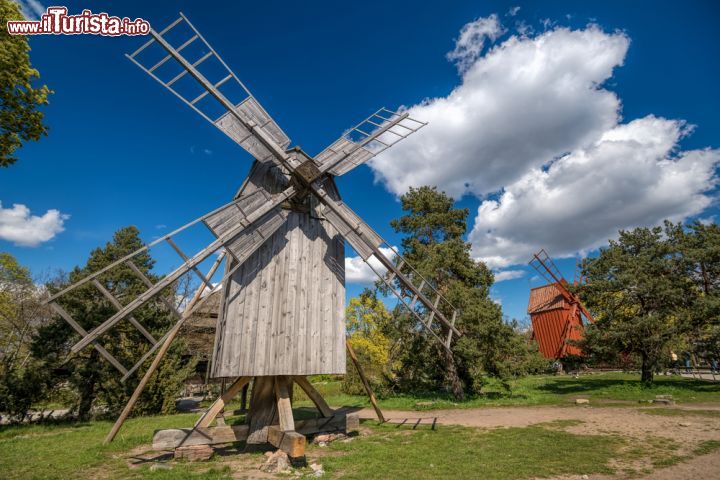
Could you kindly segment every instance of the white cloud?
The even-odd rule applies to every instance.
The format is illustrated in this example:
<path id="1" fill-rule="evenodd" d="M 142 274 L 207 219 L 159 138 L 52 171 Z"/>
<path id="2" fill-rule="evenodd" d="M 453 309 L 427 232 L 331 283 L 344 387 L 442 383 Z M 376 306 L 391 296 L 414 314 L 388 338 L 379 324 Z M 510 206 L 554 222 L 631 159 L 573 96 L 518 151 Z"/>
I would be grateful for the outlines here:
<path id="1" fill-rule="evenodd" d="M 15 245 L 33 247 L 50 240 L 64 230 L 64 221 L 71 217 L 54 209 L 48 210 L 43 216 L 32 215 L 28 207 L 21 204 L 14 204 L 12 208 L 3 209 L 0 201 L 0 239 L 15 243 Z"/>
<path id="2" fill-rule="evenodd" d="M 454 62 L 460 72 L 465 72 L 469 67 L 473 65 L 481 53 L 485 44 L 486 40 L 494 41 L 505 32 L 498 19 L 498 15 L 494 14 L 487 17 L 481 17 L 472 22 L 465 24 L 461 29 L 459 38 L 456 41 L 454 50 L 448 53 L 447 57 L 450 61 Z"/>
<path id="3" fill-rule="evenodd" d="M 502 270 L 494 272 L 495 282 L 496 283 L 519 278 L 525 276 L 526 272 L 525 270 L 514 269 L 516 270 Z"/>
<path id="4" fill-rule="evenodd" d="M 507 13 L 508 16 L 516 16 L 521 9 L 521 7 L 519 6 L 513 6 L 515 7 L 511 7 Z"/>
<path id="5" fill-rule="evenodd" d="M 553 256 L 568 256 L 598 247 L 617 235 L 617 229 L 655 225 L 665 218 L 680 220 L 699 214 L 712 203 L 720 154 L 716 149 L 681 151 L 680 140 L 691 131 L 682 120 L 670 120 L 650 115 L 621 124 L 621 100 L 603 85 L 623 63 L 631 41 L 624 32 L 605 32 L 595 24 L 576 31 L 546 23 L 547 31 L 535 34 L 531 29 L 510 37 L 472 61 L 462 75 L 460 84 L 446 97 L 428 99 L 407 109 L 411 116 L 430 123 L 422 131 L 368 162 L 377 180 L 398 196 L 412 186 L 435 185 L 456 198 L 468 193 L 482 199 L 470 238 L 474 255 L 496 269 L 527 262 L 533 252 L 544 246 Z M 482 18 L 465 26 L 458 42 L 471 58 L 481 52 L 490 35 L 466 35 Z M 503 31 L 501 24 L 492 31 Z"/>
<path id="6" fill-rule="evenodd" d="M 379 278 L 363 260 L 360 256 L 345 257 L 345 275 L 347 283 L 361 284 L 362 285 L 372 283 Z M 387 271 L 377 258 L 370 256 L 369 261 L 373 268 L 381 275 Z M 395 257 L 394 248 L 387 248 L 381 247 L 380 250 L 385 256 L 392 260 Z"/>
<path id="7" fill-rule="evenodd" d="M 22 13 L 25 18 L 29 20 L 33 20 L 37 21 L 46 11 L 46 7 L 42 5 L 42 3 L 37 0 L 15 0 L 21 8 Z"/>
<path id="8" fill-rule="evenodd" d="M 478 59 L 462 76 L 462 83 L 446 97 L 431 99 L 409 108 L 412 117 L 429 122 L 421 131 L 368 162 L 377 177 L 393 193 L 402 194 L 411 186 L 436 185 L 456 198 L 466 193 L 480 196 L 496 191 L 522 176 L 529 168 L 541 166 L 553 158 L 595 141 L 618 121 L 620 102 L 616 95 L 600 86 L 612 75 L 614 68 L 622 64 L 630 41 L 623 33 L 607 34 L 594 25 L 582 30 L 555 29 L 532 38 L 513 36 Z"/>
<path id="9" fill-rule="evenodd" d="M 480 205 L 474 227 L 469 236 L 474 255 L 494 267 L 503 267 L 528 261 L 534 251 L 544 247 L 554 256 L 571 256 L 576 252 L 594 249 L 616 236 L 618 229 L 657 225 L 665 218 L 678 221 L 701 212 L 713 202 L 707 192 L 718 184 L 715 169 L 720 161 L 720 150 L 705 149 L 680 152 L 674 156 L 678 141 L 689 131 L 683 122 L 663 119 L 651 115 L 610 129 L 595 143 L 559 159 L 546 168 L 533 168 L 519 180 L 508 185 L 498 200 L 485 200 Z"/>

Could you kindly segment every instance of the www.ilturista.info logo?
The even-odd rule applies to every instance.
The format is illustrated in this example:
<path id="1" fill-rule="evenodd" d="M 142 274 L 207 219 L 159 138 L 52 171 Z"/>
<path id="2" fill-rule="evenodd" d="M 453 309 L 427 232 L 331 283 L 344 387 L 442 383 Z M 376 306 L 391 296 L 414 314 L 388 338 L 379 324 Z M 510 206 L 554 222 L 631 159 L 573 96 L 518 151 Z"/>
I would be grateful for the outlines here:
<path id="1" fill-rule="evenodd" d="M 7 30 L 10 35 L 27 35 L 60 34 L 67 35 L 86 34 L 110 36 L 131 35 L 147 35 L 150 30 L 150 23 L 140 18 L 131 21 L 128 17 L 122 18 L 104 13 L 95 14 L 85 8 L 80 15 L 67 15 L 68 8 L 59 6 L 53 6 L 48 8 L 38 21 L 7 21 Z"/>

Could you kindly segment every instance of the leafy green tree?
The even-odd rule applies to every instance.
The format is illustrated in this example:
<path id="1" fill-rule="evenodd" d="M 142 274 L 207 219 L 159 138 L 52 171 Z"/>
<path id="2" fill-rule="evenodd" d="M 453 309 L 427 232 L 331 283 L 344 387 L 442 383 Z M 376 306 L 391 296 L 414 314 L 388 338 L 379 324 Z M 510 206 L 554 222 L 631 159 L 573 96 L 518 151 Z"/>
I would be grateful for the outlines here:
<path id="1" fill-rule="evenodd" d="M 137 375 L 124 384 L 120 382 L 118 372 L 92 348 L 88 348 L 75 355 L 70 354 L 69 349 L 77 340 L 77 335 L 62 319 L 58 318 L 52 323 L 41 330 L 33 345 L 33 354 L 57 372 L 56 382 L 69 382 L 77 392 L 79 398 L 77 408 L 79 418 L 86 418 L 90 415 L 92 407 L 101 405 L 114 412 L 122 408 L 138 381 Z M 134 411 L 138 414 L 173 411 L 175 396 L 195 365 L 182 359 L 183 345 L 179 342 L 170 349 L 156 375 L 145 390 Z M 136 250 L 142 246 L 137 227 L 128 227 L 115 232 L 112 242 L 92 251 L 86 265 L 73 269 L 66 280 L 50 286 L 52 292 L 58 291 Z M 90 331 L 117 311 L 92 284 L 88 283 L 60 297 L 61 306 L 84 328 Z M 101 344 L 125 366 L 132 365 L 149 347 L 149 343 L 131 323 L 124 319 L 99 339 Z M 120 265 L 97 278 L 124 305 L 146 290 L 144 283 L 125 265 Z M 132 313 L 134 318 L 158 339 L 167 331 L 176 320 L 158 298 Z M 150 272 L 154 262 L 148 253 L 144 252 L 134 257 L 133 262 L 153 283 L 159 279 Z M 164 294 L 173 299 L 175 291 L 170 289 Z"/>
<path id="2" fill-rule="evenodd" d="M 50 319 L 48 309 L 42 304 L 43 291 L 35 285 L 28 269 L 20 265 L 10 253 L 0 253 L 0 411 L 19 417 L 25 414 L 31 406 L 43 396 L 45 389 L 37 363 L 30 355 L 30 343 L 38 328 Z"/>
<path id="3" fill-rule="evenodd" d="M 45 84 L 35 89 L 33 83 L 39 76 L 39 72 L 31 66 L 29 55 L 30 48 L 27 36 L 18 35 L 10 36 L 7 31 L 7 21 L 12 20 L 23 20 L 17 3 L 10 0 L 0 0 L 0 167 L 6 167 L 16 162 L 14 152 L 27 140 L 38 140 L 47 133 L 47 128 L 43 123 L 44 113 L 37 107 L 48 104 L 48 96 L 52 93 Z"/>
<path id="4" fill-rule="evenodd" d="M 674 244 L 676 249 L 681 253 L 679 260 L 685 273 L 695 287 L 687 293 L 694 296 L 695 303 L 689 313 L 692 326 L 690 341 L 699 354 L 713 356 L 717 358 L 720 353 L 720 228 L 716 223 L 706 224 L 699 222 L 695 222 L 685 227 L 681 224 L 674 224 L 668 223 L 666 227 L 668 239 Z"/>
<path id="5" fill-rule="evenodd" d="M 411 188 L 401 199 L 402 207 L 406 214 L 391 223 L 395 230 L 404 235 L 402 242 L 403 255 L 423 276 L 431 281 L 442 295 L 460 311 L 455 325 L 464 335 L 453 344 L 451 354 L 436 342 L 414 335 L 423 328 L 406 312 L 396 310 L 395 316 L 401 327 L 398 332 L 402 355 L 401 380 L 411 389 L 436 389 L 444 386 L 458 399 L 463 399 L 466 389 L 479 392 L 485 375 L 506 376 L 513 370 L 513 358 L 519 351 L 523 356 L 527 351 L 527 347 L 510 325 L 503 322 L 501 308 L 489 298 L 489 291 L 494 279 L 492 272 L 481 262 L 474 261 L 470 253 L 470 245 L 462 238 L 467 229 L 468 209 L 454 208 L 454 199 L 432 187 Z M 448 334 L 447 326 L 437 332 L 442 339 Z M 450 318 L 450 311 L 444 311 L 445 316 Z"/>
<path id="6" fill-rule="evenodd" d="M 393 368 L 399 366 L 393 363 L 391 356 L 392 341 L 388 333 L 392 328 L 392 316 L 383 303 L 372 291 L 367 289 L 357 297 L 351 298 L 346 309 L 346 321 L 347 337 L 355 352 L 367 378 L 375 393 L 382 394 L 386 392 L 391 382 Z M 349 394 L 365 394 L 361 380 L 354 366 L 348 356 L 347 363 L 347 372 L 343 379 L 343 391 Z"/>
<path id="7" fill-rule="evenodd" d="M 601 359 L 614 359 L 623 354 L 633 354 L 638 356 L 641 364 L 641 380 L 648 385 L 653 382 L 653 373 L 669 355 L 671 346 L 682 341 L 689 328 L 688 315 L 694 302 L 693 285 L 683 268 L 681 253 L 677 243 L 670 238 L 672 229 L 669 223 L 665 231 L 660 227 L 620 231 L 618 240 L 611 240 L 608 247 L 602 248 L 597 258 L 584 261 L 583 272 L 588 282 L 582 287 L 582 295 L 588 307 L 594 314 L 596 322 L 586 329 L 581 348 Z"/>

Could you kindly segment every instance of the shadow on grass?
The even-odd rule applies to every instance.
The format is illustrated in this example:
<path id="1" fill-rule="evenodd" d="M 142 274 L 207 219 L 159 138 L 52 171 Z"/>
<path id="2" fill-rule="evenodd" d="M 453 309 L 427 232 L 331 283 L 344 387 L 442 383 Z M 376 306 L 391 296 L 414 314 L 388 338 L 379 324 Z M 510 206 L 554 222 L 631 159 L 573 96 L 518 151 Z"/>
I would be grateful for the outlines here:
<path id="1" fill-rule="evenodd" d="M 651 393 L 656 390 L 670 388 L 688 393 L 703 394 L 720 393 L 720 384 L 706 381 L 673 377 L 656 377 L 652 385 L 643 384 L 639 379 L 627 379 L 595 378 L 588 376 L 579 378 L 565 377 L 559 377 L 550 379 L 544 384 L 536 386 L 538 390 L 557 395 L 569 395 L 581 393 L 588 394 L 604 392 L 634 391 Z"/>

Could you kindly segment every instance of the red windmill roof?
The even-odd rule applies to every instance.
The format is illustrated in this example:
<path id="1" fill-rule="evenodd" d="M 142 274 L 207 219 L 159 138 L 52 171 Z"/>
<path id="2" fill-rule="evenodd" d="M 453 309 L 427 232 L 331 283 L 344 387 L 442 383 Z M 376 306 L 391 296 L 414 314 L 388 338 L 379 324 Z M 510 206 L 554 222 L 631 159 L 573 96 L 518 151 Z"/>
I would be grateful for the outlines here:
<path id="1" fill-rule="evenodd" d="M 532 314 L 564 307 L 565 305 L 565 300 L 560 290 L 555 283 L 531 289 L 528 308 L 528 313 Z"/>

